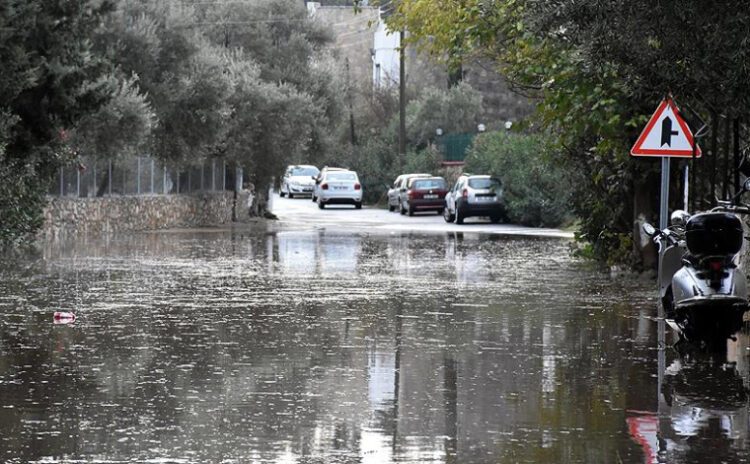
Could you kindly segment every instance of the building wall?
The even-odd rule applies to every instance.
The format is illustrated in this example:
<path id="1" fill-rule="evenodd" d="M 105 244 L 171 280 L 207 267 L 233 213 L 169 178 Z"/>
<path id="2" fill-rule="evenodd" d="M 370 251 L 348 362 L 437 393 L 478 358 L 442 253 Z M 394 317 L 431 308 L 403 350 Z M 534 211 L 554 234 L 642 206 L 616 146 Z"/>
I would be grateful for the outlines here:
<path id="1" fill-rule="evenodd" d="M 505 121 L 518 122 L 532 115 L 534 108 L 534 101 L 512 90 L 506 78 L 494 69 L 493 63 L 475 60 L 464 65 L 464 81 L 483 95 L 484 120 L 488 123 L 497 123 L 496 126 L 491 126 L 487 129 L 499 129 Z"/>
<path id="2" fill-rule="evenodd" d="M 398 49 L 400 46 L 400 37 L 398 32 L 392 32 L 388 30 L 383 22 L 379 22 L 376 30 L 374 34 L 374 44 L 372 68 L 373 68 L 373 84 L 377 87 L 394 85 L 398 85 L 400 76 L 399 77 L 400 59 Z"/>
<path id="3" fill-rule="evenodd" d="M 341 77 L 346 75 L 346 63 L 348 59 L 350 78 L 352 83 L 372 82 L 372 50 L 374 46 L 374 34 L 378 20 L 378 8 L 364 7 L 357 14 L 352 6 L 320 6 L 316 3 L 308 2 L 308 10 L 313 18 L 330 27 L 334 40 L 329 49 L 337 60 Z"/>

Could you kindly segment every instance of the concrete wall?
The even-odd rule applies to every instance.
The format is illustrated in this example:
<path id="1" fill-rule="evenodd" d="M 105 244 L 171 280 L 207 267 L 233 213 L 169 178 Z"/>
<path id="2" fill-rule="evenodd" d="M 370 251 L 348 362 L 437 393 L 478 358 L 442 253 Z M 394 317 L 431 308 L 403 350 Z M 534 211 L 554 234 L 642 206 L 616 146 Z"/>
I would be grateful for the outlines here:
<path id="1" fill-rule="evenodd" d="M 95 198 L 60 198 L 50 197 L 44 211 L 45 222 L 41 234 L 46 238 L 57 238 L 74 234 L 126 232 L 175 228 L 209 227 L 230 223 L 232 219 L 232 211 L 234 203 L 233 192 L 212 192 L 192 195 L 150 195 Z M 242 218 L 248 215 L 247 210 L 248 193 L 240 193 L 237 204 L 238 217 Z"/>

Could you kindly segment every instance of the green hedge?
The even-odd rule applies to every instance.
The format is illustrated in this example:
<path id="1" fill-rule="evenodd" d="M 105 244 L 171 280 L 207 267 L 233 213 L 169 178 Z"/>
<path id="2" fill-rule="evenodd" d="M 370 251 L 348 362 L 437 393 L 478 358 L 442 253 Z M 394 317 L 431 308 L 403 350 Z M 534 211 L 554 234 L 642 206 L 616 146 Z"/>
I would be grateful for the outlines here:
<path id="1" fill-rule="evenodd" d="M 564 169 L 547 156 L 546 141 L 543 136 L 535 134 L 523 134 L 505 131 L 483 133 L 477 137 L 469 150 L 466 160 L 465 171 L 474 174 L 492 174 L 502 180 L 508 217 L 511 222 L 531 226 L 556 227 L 561 226 L 572 219 L 569 203 L 571 193 Z"/>

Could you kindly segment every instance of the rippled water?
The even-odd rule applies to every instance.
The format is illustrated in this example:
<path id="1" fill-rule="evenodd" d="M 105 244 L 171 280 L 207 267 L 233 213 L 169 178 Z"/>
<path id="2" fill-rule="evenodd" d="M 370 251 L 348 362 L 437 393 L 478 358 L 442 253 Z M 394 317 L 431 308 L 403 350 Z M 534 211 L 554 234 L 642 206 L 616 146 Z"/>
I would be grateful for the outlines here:
<path id="1" fill-rule="evenodd" d="M 742 462 L 748 460 L 747 337 L 743 335 L 722 358 L 668 350 L 661 399 L 659 395 L 654 288 L 650 281 L 609 277 L 570 257 L 567 241 L 470 235 L 373 235 L 325 231 L 256 231 L 139 234 L 105 240 L 49 245 L 40 259 L 5 264 L 0 272 L 0 462 L 72 462 L 452 463 L 649 462 Z M 73 311 L 78 319 L 71 325 L 53 325 L 54 311 Z"/>

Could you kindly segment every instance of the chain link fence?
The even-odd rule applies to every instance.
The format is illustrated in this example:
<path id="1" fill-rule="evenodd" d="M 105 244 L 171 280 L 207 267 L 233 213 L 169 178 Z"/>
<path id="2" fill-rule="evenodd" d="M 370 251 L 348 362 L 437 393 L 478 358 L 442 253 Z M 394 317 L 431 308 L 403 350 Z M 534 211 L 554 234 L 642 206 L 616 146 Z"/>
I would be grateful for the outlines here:
<path id="1" fill-rule="evenodd" d="M 211 160 L 196 166 L 187 166 L 177 167 L 168 165 L 151 157 L 133 157 L 114 160 L 100 160 L 83 158 L 79 164 L 60 168 L 56 181 L 50 186 L 49 195 L 60 197 L 98 197 L 120 195 L 148 195 L 187 194 L 197 192 L 232 190 L 236 187 L 239 191 L 243 182 L 243 173 L 241 169 L 233 169 L 221 160 Z"/>

